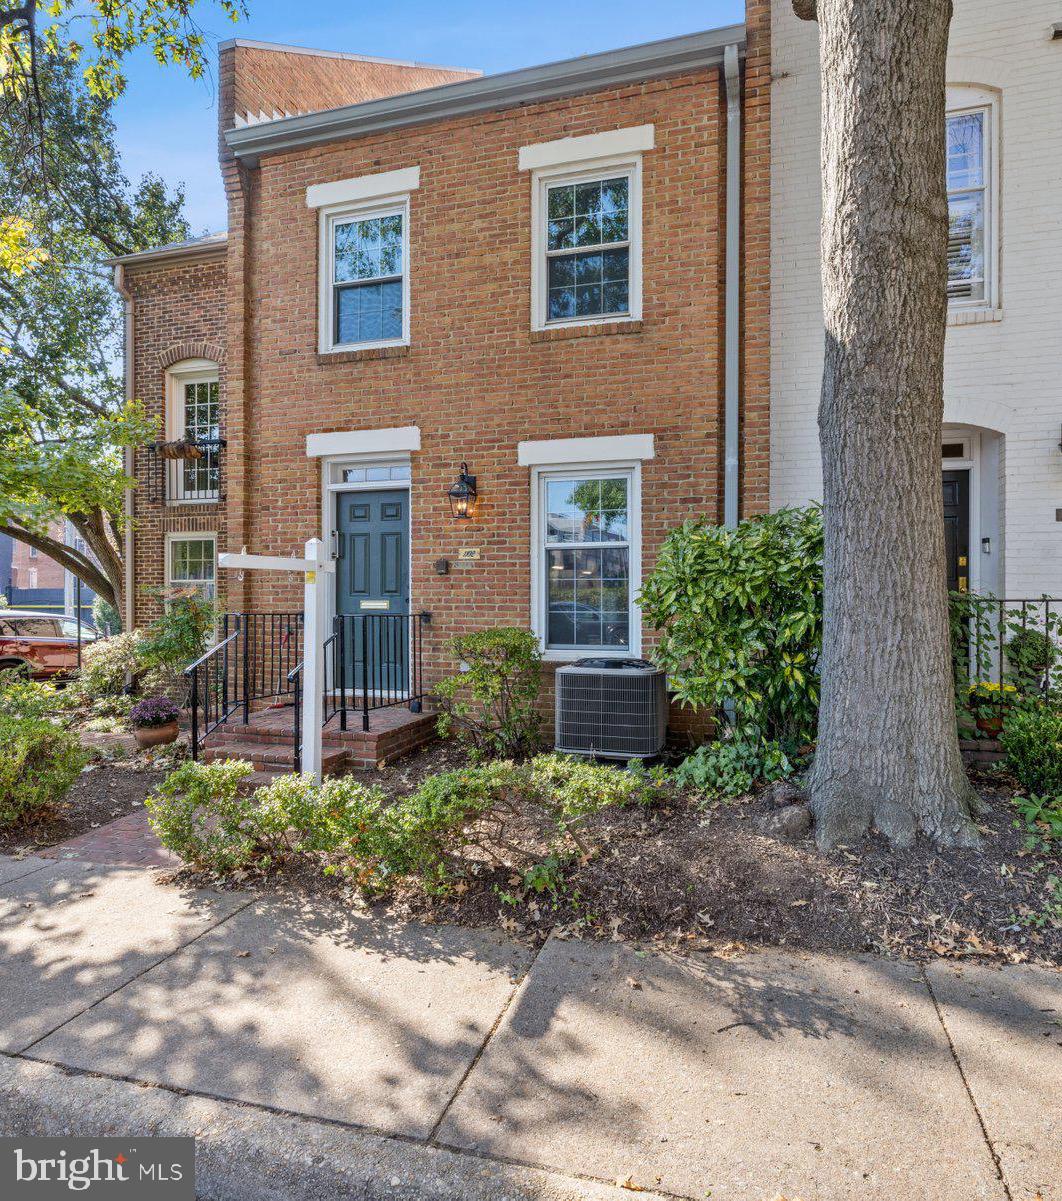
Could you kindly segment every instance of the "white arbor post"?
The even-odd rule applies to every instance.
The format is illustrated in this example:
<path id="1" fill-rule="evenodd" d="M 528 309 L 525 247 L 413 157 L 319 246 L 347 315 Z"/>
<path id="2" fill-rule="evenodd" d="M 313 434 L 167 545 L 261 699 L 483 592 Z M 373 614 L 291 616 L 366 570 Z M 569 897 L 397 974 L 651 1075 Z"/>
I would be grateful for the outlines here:
<path id="1" fill-rule="evenodd" d="M 221 553 L 218 558 L 219 566 L 226 569 L 302 572 L 304 581 L 304 636 L 301 721 L 302 725 L 301 770 L 322 782 L 322 734 L 324 689 L 327 682 L 324 649 L 328 604 L 328 586 L 335 572 L 335 564 L 327 554 L 323 542 L 314 537 L 305 543 L 303 558 L 257 555 L 244 553 Z"/>

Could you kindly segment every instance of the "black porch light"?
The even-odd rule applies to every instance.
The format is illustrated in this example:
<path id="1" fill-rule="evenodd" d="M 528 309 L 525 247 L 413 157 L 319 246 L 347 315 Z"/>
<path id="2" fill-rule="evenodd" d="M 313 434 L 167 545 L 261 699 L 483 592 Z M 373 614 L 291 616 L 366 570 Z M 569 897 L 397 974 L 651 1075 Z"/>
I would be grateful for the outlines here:
<path id="1" fill-rule="evenodd" d="M 469 474 L 467 462 L 462 462 L 459 478 L 448 491 L 448 495 L 452 516 L 457 519 L 470 519 L 473 514 L 477 500 L 476 477 Z"/>

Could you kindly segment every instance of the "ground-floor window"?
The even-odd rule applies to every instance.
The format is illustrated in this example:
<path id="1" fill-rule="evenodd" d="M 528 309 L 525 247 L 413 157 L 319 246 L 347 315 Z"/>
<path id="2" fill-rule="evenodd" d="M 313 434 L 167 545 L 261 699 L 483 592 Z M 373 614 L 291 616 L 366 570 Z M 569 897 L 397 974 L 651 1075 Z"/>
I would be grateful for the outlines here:
<path id="1" fill-rule="evenodd" d="M 535 555 L 537 560 L 536 624 L 547 653 L 631 653 L 637 645 L 636 612 L 633 605 L 638 558 L 637 468 L 549 470 L 539 473 Z"/>
<path id="2" fill-rule="evenodd" d="M 171 588 L 194 587 L 207 599 L 214 599 L 216 586 L 216 537 L 212 534 L 197 534 L 186 536 L 170 536 L 167 546 L 167 585 Z"/>

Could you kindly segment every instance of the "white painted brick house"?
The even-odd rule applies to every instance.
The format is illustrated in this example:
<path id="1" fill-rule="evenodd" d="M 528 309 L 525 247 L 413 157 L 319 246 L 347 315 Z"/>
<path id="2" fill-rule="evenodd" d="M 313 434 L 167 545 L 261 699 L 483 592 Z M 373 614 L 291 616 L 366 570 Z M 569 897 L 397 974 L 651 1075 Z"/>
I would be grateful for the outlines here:
<path id="1" fill-rule="evenodd" d="M 1005 597 L 1062 596 L 1062 215 L 1062 40 L 1054 31 L 1062 21 L 1062 0 L 956 0 L 949 55 L 949 190 L 952 214 L 952 305 L 946 349 L 945 424 L 942 453 L 952 585 Z M 817 420 L 823 349 L 819 248 L 821 201 L 819 145 L 820 105 L 817 28 L 794 17 L 791 0 L 773 0 L 771 423 L 771 507 L 807 501 L 822 495 Z"/>

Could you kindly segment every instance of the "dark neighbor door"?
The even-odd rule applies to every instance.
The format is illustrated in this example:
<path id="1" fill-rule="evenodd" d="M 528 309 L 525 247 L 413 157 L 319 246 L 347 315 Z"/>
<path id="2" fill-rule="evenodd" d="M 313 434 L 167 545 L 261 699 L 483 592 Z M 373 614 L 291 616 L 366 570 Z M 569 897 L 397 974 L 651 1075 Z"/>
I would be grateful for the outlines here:
<path id="1" fill-rule="evenodd" d="M 969 507 L 970 475 L 969 470 L 952 470 L 943 472 L 943 490 L 948 590 L 966 592 L 969 588 Z"/>
<path id="2" fill-rule="evenodd" d="M 409 493 L 406 489 L 338 493 L 337 520 L 340 559 L 337 568 L 337 613 L 366 619 L 346 622 L 347 654 L 347 687 L 360 690 L 367 670 L 370 689 L 402 693 L 407 687 L 409 588 Z M 363 671 L 367 645 L 369 662 Z"/>

